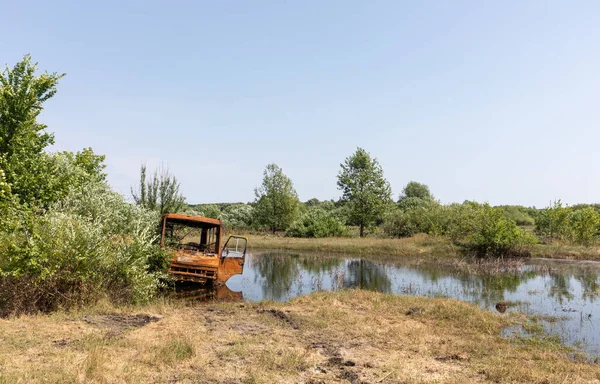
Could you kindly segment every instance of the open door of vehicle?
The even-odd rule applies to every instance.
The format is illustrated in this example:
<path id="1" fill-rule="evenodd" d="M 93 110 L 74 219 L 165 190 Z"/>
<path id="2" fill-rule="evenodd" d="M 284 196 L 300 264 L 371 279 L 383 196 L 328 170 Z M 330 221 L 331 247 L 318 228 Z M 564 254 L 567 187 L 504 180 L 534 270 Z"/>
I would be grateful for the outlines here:
<path id="1" fill-rule="evenodd" d="M 219 268 L 218 282 L 226 282 L 230 277 L 238 274 L 242 274 L 244 265 L 247 248 L 247 238 L 243 236 L 231 235 L 226 242 L 221 252 L 221 260 Z"/>

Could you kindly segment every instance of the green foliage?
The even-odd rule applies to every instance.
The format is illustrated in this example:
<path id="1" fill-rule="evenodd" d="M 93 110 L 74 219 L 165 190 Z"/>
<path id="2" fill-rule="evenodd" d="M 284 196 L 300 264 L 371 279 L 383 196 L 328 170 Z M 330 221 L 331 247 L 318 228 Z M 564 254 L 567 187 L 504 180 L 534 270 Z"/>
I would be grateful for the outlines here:
<path id="1" fill-rule="evenodd" d="M 238 204 L 232 204 L 226 207 L 221 213 L 219 217 L 222 221 L 225 228 L 243 230 L 252 228 L 253 225 L 254 209 L 253 207 L 247 204 L 240 203 Z"/>
<path id="2" fill-rule="evenodd" d="M 52 309 L 59 305 L 68 306 L 96 299 L 104 293 L 116 300 L 129 301 L 142 301 L 154 296 L 159 285 L 162 272 L 156 271 L 164 265 L 164 260 L 155 246 L 157 214 L 128 203 L 121 195 L 111 191 L 105 183 L 95 181 L 72 191 L 64 199 L 53 205 L 43 214 L 21 209 L 12 209 L 11 231 L 0 231 L 0 290 L 15 297 L 6 297 L 0 304 L 0 313 L 23 310 Z M 20 290 L 29 291 L 29 295 L 21 296 Z M 6 284 L 15 285 L 13 290 L 7 290 Z M 20 304 L 15 298 L 21 297 Z"/>
<path id="3" fill-rule="evenodd" d="M 383 221 L 382 229 L 386 235 L 394 237 L 408 237 L 418 233 L 425 233 L 433 235 L 439 235 L 446 234 L 448 227 L 448 220 L 447 211 L 446 207 L 433 200 L 425 200 L 414 197 L 403 200 L 402 208 L 400 208 L 390 211 Z"/>
<path id="4" fill-rule="evenodd" d="M 270 164 L 265 168 L 263 181 L 261 187 L 255 189 L 255 197 L 256 195 L 254 214 L 256 224 L 261 227 L 269 229 L 273 232 L 278 231 L 284 231 L 298 218 L 300 205 L 297 195 L 292 182 L 283 172 L 281 168 L 275 164 Z"/>
<path id="5" fill-rule="evenodd" d="M 221 214 L 221 210 L 218 205 L 212 204 L 202 204 L 204 205 L 199 205 L 185 211 L 188 214 L 197 216 L 201 216 L 210 218 L 219 219 Z"/>
<path id="6" fill-rule="evenodd" d="M 403 210 L 396 209 L 389 212 L 385 217 L 382 229 L 385 235 L 392 237 L 410 237 L 420 232 L 417 224 L 413 221 L 414 217 Z"/>
<path id="7" fill-rule="evenodd" d="M 161 214 L 181 212 L 185 205 L 185 197 L 179 192 L 180 184 L 174 175 L 171 175 L 168 169 L 161 166 L 155 170 L 153 176 L 147 181 L 147 170 L 145 165 L 141 165 L 139 191 L 134 191 L 133 186 L 131 189 L 132 196 L 136 204 L 150 210 L 155 211 Z"/>
<path id="8" fill-rule="evenodd" d="M 54 138 L 52 134 L 45 132 L 46 126 L 38 122 L 37 118 L 43 109 L 43 103 L 56 94 L 57 81 L 65 75 L 49 74 L 36 75 L 37 63 L 33 63 L 28 55 L 12 68 L 6 67 L 0 78 L 0 167 L 5 173 L 5 183 L 9 184 L 12 193 L 17 197 L 20 202 L 34 203 L 45 206 L 56 200 L 57 194 L 52 188 L 53 165 L 51 160 L 44 151 L 47 146 L 53 144 Z"/>
<path id="9" fill-rule="evenodd" d="M 539 236 L 552 242 L 554 240 L 566 238 L 569 232 L 568 223 L 569 225 L 569 216 L 573 210 L 568 207 L 563 207 L 562 203 L 559 199 L 550 206 L 545 208 L 538 213 L 535 219 L 535 233 Z"/>
<path id="10" fill-rule="evenodd" d="M 9 198 L 12 194 L 11 187 L 6 181 L 6 179 L 4 171 L 0 167 L 0 204 L 5 201 L 9 199 Z"/>
<path id="11" fill-rule="evenodd" d="M 330 237 L 337 237 L 346 236 L 348 231 L 343 221 L 336 217 L 333 211 L 328 211 L 319 207 L 312 207 L 302 214 L 300 218 L 292 224 L 286 232 L 286 236 L 293 237 L 317 238 Z"/>
<path id="12" fill-rule="evenodd" d="M 377 220 L 382 218 L 384 214 L 391 204 L 391 189 L 389 184 L 383 175 L 383 169 L 375 158 L 371 158 L 370 154 L 361 148 L 358 148 L 354 154 L 345 160 L 338 175 L 338 187 L 343 193 L 341 200 L 349 207 L 349 219 L 351 223 L 360 226 L 360 236 L 364 237 L 364 229 L 372 226 Z"/>
<path id="13" fill-rule="evenodd" d="M 585 245 L 587 246 L 592 244 L 598 237 L 600 226 L 600 214 L 592 207 L 586 207 L 570 212 L 568 217 L 569 229 L 569 234 L 571 241 L 577 244 Z"/>
<path id="14" fill-rule="evenodd" d="M 168 256 L 155 244 L 158 214 L 130 204 L 121 196 L 111 191 L 105 181 L 104 156 L 96 155 L 90 147 L 76 153 L 69 152 L 47 153 L 44 148 L 53 143 L 53 135 L 45 132 L 46 126 L 37 122 L 43 103 L 55 94 L 57 82 L 63 75 L 49 74 L 35 75 L 36 66 L 27 56 L 12 69 L 6 69 L 0 79 L 0 316 L 27 311 L 47 310 L 83 304 L 107 295 L 114 300 L 133 302 L 146 300 L 154 295 L 161 284 Z"/>
<path id="15" fill-rule="evenodd" d="M 534 219 L 530 214 L 530 208 L 519 206 L 515 206 L 506 205 L 498 207 L 503 211 L 505 216 L 510 219 L 516 222 L 517 225 L 522 226 L 531 226 L 535 223 Z"/>
<path id="16" fill-rule="evenodd" d="M 388 214 L 383 225 L 384 234 L 394 237 L 407 237 L 419 233 L 426 233 L 432 235 L 445 235 L 481 256 L 499 256 L 522 255 L 527 254 L 529 245 L 533 243 L 534 239 L 517 226 L 515 222 L 506 216 L 501 208 L 469 202 L 461 204 L 442 205 L 434 201 L 425 202 L 421 199 L 413 198 L 421 202 L 402 209 L 398 209 Z"/>
<path id="17" fill-rule="evenodd" d="M 501 256 L 528 255 L 528 246 L 534 243 L 535 239 L 530 236 L 517 226 L 515 222 L 504 215 L 503 210 L 486 203 L 482 205 L 473 206 L 475 213 L 471 227 L 467 235 L 465 245 L 479 256 Z"/>
<path id="18" fill-rule="evenodd" d="M 399 199 L 399 203 L 406 199 L 415 198 L 423 200 L 434 200 L 433 196 L 430 191 L 428 186 L 414 181 L 410 181 L 404 188 L 402 194 Z"/>

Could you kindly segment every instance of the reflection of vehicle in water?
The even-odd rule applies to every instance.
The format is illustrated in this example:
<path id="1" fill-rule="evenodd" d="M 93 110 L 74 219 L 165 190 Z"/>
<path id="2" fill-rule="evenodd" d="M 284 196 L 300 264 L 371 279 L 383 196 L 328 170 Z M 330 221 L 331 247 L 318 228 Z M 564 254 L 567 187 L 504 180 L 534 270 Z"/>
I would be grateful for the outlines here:
<path id="1" fill-rule="evenodd" d="M 170 264 L 169 272 L 174 280 L 201 283 L 213 282 L 224 283 L 232 276 L 242 273 L 245 259 L 247 244 L 247 238 L 240 236 L 230 236 L 222 247 L 222 226 L 220 220 L 202 217 L 179 214 L 167 214 L 163 216 L 161 246 L 171 251 L 173 255 Z"/>

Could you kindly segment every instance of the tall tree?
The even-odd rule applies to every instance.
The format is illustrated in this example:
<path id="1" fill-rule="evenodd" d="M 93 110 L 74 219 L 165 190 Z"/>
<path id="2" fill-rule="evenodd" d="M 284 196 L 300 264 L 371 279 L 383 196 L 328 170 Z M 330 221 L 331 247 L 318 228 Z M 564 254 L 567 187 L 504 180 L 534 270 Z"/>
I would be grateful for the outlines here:
<path id="1" fill-rule="evenodd" d="M 255 189 L 256 205 L 254 212 L 257 223 L 269 229 L 273 232 L 286 230 L 298 217 L 300 203 L 292 182 L 283 172 L 281 168 L 275 164 L 268 164 L 265 170 L 262 185 Z"/>
<path id="2" fill-rule="evenodd" d="M 0 77 L 0 167 L 5 170 L 6 183 L 11 184 L 12 191 L 21 201 L 26 202 L 38 201 L 43 203 L 52 200 L 48 195 L 47 187 L 48 183 L 46 179 L 53 173 L 52 164 L 44 150 L 48 146 L 54 143 L 54 138 L 52 134 L 45 131 L 46 125 L 39 123 L 36 119 L 43 109 L 43 103 L 55 95 L 58 82 L 65 74 L 47 73 L 36 75 L 37 63 L 32 63 L 31 56 L 27 55 L 11 69 L 7 66 Z"/>
<path id="3" fill-rule="evenodd" d="M 135 203 L 145 208 L 159 212 L 161 215 L 167 213 L 175 213 L 180 211 L 184 208 L 185 202 L 185 198 L 180 192 L 180 184 L 174 175 L 170 174 L 169 169 L 162 166 L 155 170 L 153 175 L 149 178 L 147 176 L 147 168 L 142 164 L 140 172 L 140 183 L 138 192 L 131 188 L 131 193 Z"/>
<path id="4" fill-rule="evenodd" d="M 364 229 L 369 227 L 384 214 L 392 201 L 391 196 L 391 187 L 383 175 L 383 170 L 376 158 L 371 158 L 370 154 L 361 148 L 357 148 L 356 152 L 345 160 L 338 175 L 338 188 L 343 192 L 342 199 L 349 207 L 350 220 L 360 227 L 360 236 L 364 238 Z"/>

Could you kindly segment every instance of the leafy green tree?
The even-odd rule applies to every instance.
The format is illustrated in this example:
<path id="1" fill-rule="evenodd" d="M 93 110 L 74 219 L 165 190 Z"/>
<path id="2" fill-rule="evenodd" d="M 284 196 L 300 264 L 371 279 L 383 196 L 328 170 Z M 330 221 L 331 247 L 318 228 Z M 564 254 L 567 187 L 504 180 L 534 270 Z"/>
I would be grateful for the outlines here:
<path id="1" fill-rule="evenodd" d="M 434 198 L 430 191 L 429 187 L 427 185 L 419 183 L 414 181 L 410 181 L 404 188 L 402 193 L 399 199 L 399 202 L 405 199 L 414 198 L 425 200 L 433 200 Z"/>
<path id="2" fill-rule="evenodd" d="M 259 226 L 265 227 L 273 232 L 286 230 L 298 217 L 299 213 L 300 205 L 297 195 L 292 182 L 283 172 L 281 168 L 275 164 L 268 164 L 265 170 L 262 185 L 254 190 L 256 196 L 254 213 L 256 222 Z"/>
<path id="3" fill-rule="evenodd" d="M 349 207 L 349 215 L 350 221 L 360 227 L 360 236 L 364 238 L 364 229 L 372 226 L 377 220 L 381 218 L 389 207 L 392 201 L 391 196 L 391 187 L 383 175 L 383 170 L 376 158 L 371 158 L 370 154 L 361 148 L 357 148 L 356 152 L 345 160 L 338 175 L 338 187 L 343 193 L 341 200 Z"/>
<path id="4" fill-rule="evenodd" d="M 55 95 L 58 82 L 65 74 L 47 73 L 36 75 L 37 63 L 32 63 L 31 56 L 27 55 L 11 69 L 7 66 L 0 77 L 0 166 L 5 172 L 6 183 L 10 185 L 12 192 L 20 201 L 29 203 L 36 202 L 47 205 L 57 197 L 47 195 L 53 191 L 48 189 L 49 181 L 53 174 L 53 165 L 44 150 L 48 146 L 54 143 L 54 135 L 45 131 L 46 125 L 39 123 L 37 118 L 43 109 L 43 103 Z"/>
<path id="5" fill-rule="evenodd" d="M 140 172 L 140 178 L 139 191 L 135 191 L 132 186 L 131 193 L 136 204 L 150 210 L 158 212 L 162 215 L 166 213 L 173 213 L 180 212 L 185 206 L 185 198 L 180 192 L 180 184 L 174 175 L 170 174 L 169 170 L 161 166 L 155 170 L 153 175 L 148 179 L 146 166 L 142 164 Z"/>

